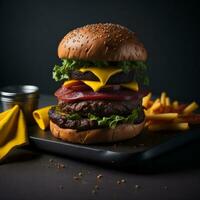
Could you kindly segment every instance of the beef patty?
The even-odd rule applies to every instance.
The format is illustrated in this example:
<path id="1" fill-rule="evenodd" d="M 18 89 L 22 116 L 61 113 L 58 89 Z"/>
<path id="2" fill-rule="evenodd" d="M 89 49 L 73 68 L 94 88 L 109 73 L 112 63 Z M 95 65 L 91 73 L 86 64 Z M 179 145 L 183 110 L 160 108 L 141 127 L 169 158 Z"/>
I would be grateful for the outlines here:
<path id="1" fill-rule="evenodd" d="M 123 72 L 120 72 L 110 77 L 110 78 L 107 83 L 108 84 L 115 84 L 126 83 L 130 82 L 134 80 L 134 71 L 132 70 L 127 73 Z M 75 70 L 76 71 L 71 71 L 70 75 L 70 79 L 79 80 L 86 80 L 97 81 L 99 80 L 93 73 L 88 71 L 89 72 L 83 72 Z"/>
<path id="2" fill-rule="evenodd" d="M 62 112 L 69 113 L 77 113 L 82 116 L 86 116 L 87 117 L 89 112 L 90 113 L 99 116 L 110 116 L 115 114 L 116 115 L 127 115 L 131 114 L 132 110 L 137 107 L 138 107 L 139 103 L 139 99 L 136 101 L 114 101 L 98 100 L 94 101 L 94 100 L 83 101 L 70 103 L 66 103 L 62 101 L 59 101 L 58 104 Z"/>
<path id="3" fill-rule="evenodd" d="M 59 111 L 56 106 L 54 107 L 53 107 L 49 110 L 49 114 L 50 120 L 59 126 L 59 127 L 64 128 L 81 130 L 85 130 L 94 129 L 98 127 L 98 123 L 95 121 L 89 120 L 88 118 L 76 119 L 68 119 L 66 114 Z"/>
<path id="4" fill-rule="evenodd" d="M 66 114 L 60 111 L 61 110 L 57 107 L 59 106 L 54 106 L 49 110 L 49 114 L 50 120 L 59 126 L 59 127 L 69 129 L 75 129 L 80 131 L 93 129 L 102 128 L 106 128 L 108 127 L 100 126 L 98 125 L 97 121 L 88 119 L 88 118 L 73 119 L 69 119 L 68 116 L 68 114 Z M 134 122 L 134 124 L 138 124 L 144 121 L 144 114 L 143 109 L 140 109 L 140 112 L 138 117 Z"/>

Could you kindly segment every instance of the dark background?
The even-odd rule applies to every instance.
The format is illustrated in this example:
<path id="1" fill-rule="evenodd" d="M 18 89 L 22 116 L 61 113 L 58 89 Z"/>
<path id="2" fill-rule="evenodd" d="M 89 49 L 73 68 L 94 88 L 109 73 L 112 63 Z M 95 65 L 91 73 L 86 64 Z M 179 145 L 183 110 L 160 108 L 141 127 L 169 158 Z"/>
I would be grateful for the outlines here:
<path id="1" fill-rule="evenodd" d="M 97 1 L 57 0 L 53 1 L 19 0 L 0 0 L 0 87 L 12 84 L 34 84 L 39 86 L 42 93 L 52 94 L 59 85 L 52 80 L 51 75 L 53 66 L 60 63 L 57 54 L 57 47 L 60 41 L 67 32 L 75 28 L 89 23 L 104 22 L 120 23 L 138 33 L 149 53 L 148 64 L 152 90 L 156 93 L 166 90 L 172 97 L 187 101 L 193 100 L 200 101 L 199 80 L 199 38 L 200 32 L 199 23 L 200 13 L 197 1 L 190 0 L 186 2 L 182 1 L 152 1 L 148 0 L 128 1 L 119 1 L 115 0 Z M 0 164 L 0 199 L 4 200 L 17 199 L 92 199 L 167 199 L 199 199 L 200 178 L 199 157 L 199 144 L 191 145 L 192 149 L 184 147 L 179 149 L 180 153 L 172 152 L 168 157 L 164 157 L 157 163 L 151 163 L 157 173 L 140 173 L 133 169 L 129 172 L 103 168 L 99 166 L 76 161 L 71 159 L 59 157 L 55 155 L 21 149 L 16 150 L 4 164 Z M 99 190 L 95 196 L 91 192 L 96 182 L 96 177 L 99 173 L 103 175 Z M 81 170 L 84 174 L 82 182 L 73 181 L 73 176 L 77 175 Z M 57 169 L 56 163 L 61 163 L 65 164 L 65 169 Z M 123 178 L 127 180 L 125 184 L 118 185 L 115 183 Z M 138 191 L 134 189 L 135 185 L 142 186 Z"/>
<path id="2" fill-rule="evenodd" d="M 199 85 L 199 36 L 200 32 L 199 25 L 199 7 L 196 1 L 146 1 L 142 0 L 136 1 L 118 1 L 114 0 L 100 1 L 79 1 L 75 0 L 71 1 L 64 0 L 46 1 L 18 1 L 0 0 L 0 53 L 1 57 L 0 64 L 1 71 L 0 82 L 0 87 L 12 84 L 34 84 L 39 86 L 42 93 L 53 93 L 59 85 L 52 80 L 51 75 L 54 64 L 59 64 L 60 62 L 57 56 L 57 47 L 60 41 L 65 34 L 72 29 L 86 24 L 100 22 L 107 22 L 118 23 L 128 27 L 137 33 L 147 49 L 149 54 L 148 65 L 149 63 L 149 73 L 151 82 L 150 86 L 154 93 L 158 93 L 164 90 L 168 92 L 172 97 L 187 101 L 195 99 L 197 102 L 200 98 Z"/>

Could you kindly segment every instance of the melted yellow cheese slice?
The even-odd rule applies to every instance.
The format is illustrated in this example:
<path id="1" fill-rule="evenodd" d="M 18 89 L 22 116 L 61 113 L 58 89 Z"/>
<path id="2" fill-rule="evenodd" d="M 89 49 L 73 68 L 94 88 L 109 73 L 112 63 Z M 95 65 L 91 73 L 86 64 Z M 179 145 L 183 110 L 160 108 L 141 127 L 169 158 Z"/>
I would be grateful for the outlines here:
<path id="1" fill-rule="evenodd" d="M 122 84 L 119 84 L 124 87 L 128 88 L 134 91 L 138 91 L 139 89 L 138 83 L 134 81 L 131 82 Z"/>
<path id="2" fill-rule="evenodd" d="M 105 69 L 106 68 L 94 67 L 90 67 L 88 68 L 83 68 L 79 69 L 79 71 L 84 72 L 90 71 L 91 72 L 97 77 L 98 77 L 99 80 L 103 86 L 106 85 L 106 84 L 110 77 L 122 71 L 122 69 L 110 67 L 108 67 Z"/>
<path id="3" fill-rule="evenodd" d="M 96 81 L 82 80 L 81 81 L 87 85 L 91 88 L 92 88 L 94 92 L 98 91 L 101 88 L 105 86 L 108 81 L 110 77 L 122 71 L 122 69 L 111 67 L 105 68 L 93 67 L 90 67 L 86 68 L 80 68 L 79 70 L 84 73 L 85 72 L 89 71 L 93 73 L 99 80 L 100 81 Z M 138 91 L 138 84 L 135 82 L 133 81 L 129 83 L 119 84 L 122 86 L 130 89 L 136 91 Z M 71 81 L 66 81 L 64 84 L 65 86 L 74 82 L 76 82 L 76 80 L 69 80 Z"/>
<path id="4" fill-rule="evenodd" d="M 95 92 L 99 90 L 100 88 L 104 86 L 105 85 L 98 81 L 88 81 L 82 80 L 82 82 L 89 86 L 91 88 L 93 88 L 91 89 Z"/>
<path id="5" fill-rule="evenodd" d="M 78 80 L 68 80 L 70 81 L 65 81 L 63 85 L 66 86 L 72 83 L 78 82 Z"/>
<path id="6" fill-rule="evenodd" d="M 81 81 L 90 87 L 95 92 L 99 90 L 102 86 L 101 82 L 97 81 L 89 81 L 81 80 Z M 123 87 L 128 88 L 134 91 L 138 91 L 139 89 L 138 83 L 133 81 L 132 82 L 121 84 L 119 84 Z M 67 85 L 72 83 L 72 81 L 66 81 L 64 84 L 66 87 Z M 73 82 L 76 82 L 76 80 L 73 80 Z"/>

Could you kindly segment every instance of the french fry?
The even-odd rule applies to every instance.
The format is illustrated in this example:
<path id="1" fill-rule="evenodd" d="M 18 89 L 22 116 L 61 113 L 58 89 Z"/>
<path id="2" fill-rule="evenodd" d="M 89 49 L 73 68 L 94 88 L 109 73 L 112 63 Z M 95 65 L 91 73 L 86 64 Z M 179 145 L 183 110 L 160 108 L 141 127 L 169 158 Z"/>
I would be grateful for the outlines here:
<path id="1" fill-rule="evenodd" d="M 165 105 L 166 101 L 166 92 L 162 92 L 161 95 L 160 99 L 161 105 Z"/>
<path id="2" fill-rule="evenodd" d="M 178 113 L 168 113 L 154 114 L 148 114 L 147 112 L 146 117 L 146 119 L 149 120 L 153 120 L 166 121 L 170 121 L 174 120 L 178 118 Z"/>
<path id="3" fill-rule="evenodd" d="M 152 93 L 150 93 L 142 99 L 142 105 L 146 108 L 147 108 L 150 100 L 152 96 Z"/>
<path id="4" fill-rule="evenodd" d="M 147 115 L 148 111 L 144 109 L 144 111 L 145 117 Z"/>
<path id="5" fill-rule="evenodd" d="M 167 123 L 169 124 L 165 123 L 167 124 L 151 124 L 148 126 L 148 130 L 153 131 L 169 130 L 188 130 L 189 128 L 189 124 L 187 123 Z"/>
<path id="6" fill-rule="evenodd" d="M 157 98 L 154 102 L 152 106 L 146 111 L 149 113 L 153 113 L 153 111 L 157 109 L 161 106 L 160 102 L 161 101 Z"/>
<path id="7" fill-rule="evenodd" d="M 173 101 L 172 105 L 174 109 L 177 109 L 179 105 L 179 102 L 177 101 Z"/>
<path id="8" fill-rule="evenodd" d="M 197 103 L 195 102 L 193 102 L 187 106 L 183 111 L 183 115 L 187 115 L 191 113 L 199 107 Z"/>
<path id="9" fill-rule="evenodd" d="M 168 97 L 166 97 L 166 102 L 165 100 L 166 106 L 170 106 L 171 102 L 170 104 L 170 98 Z"/>
<path id="10" fill-rule="evenodd" d="M 194 111 L 199 107 L 197 103 L 196 102 L 192 102 L 192 103 L 188 105 L 177 102 L 179 101 L 174 101 L 171 103 L 170 97 L 167 96 L 166 92 L 162 92 L 160 96 L 160 97 L 155 100 L 151 100 L 151 98 L 152 94 L 150 93 L 145 97 L 143 99 L 143 106 L 147 109 L 143 111 L 145 112 L 146 120 L 145 127 L 147 127 L 150 131 L 171 130 L 185 130 L 189 129 L 189 124 L 200 124 L 200 114 L 194 114 L 193 111 Z"/>

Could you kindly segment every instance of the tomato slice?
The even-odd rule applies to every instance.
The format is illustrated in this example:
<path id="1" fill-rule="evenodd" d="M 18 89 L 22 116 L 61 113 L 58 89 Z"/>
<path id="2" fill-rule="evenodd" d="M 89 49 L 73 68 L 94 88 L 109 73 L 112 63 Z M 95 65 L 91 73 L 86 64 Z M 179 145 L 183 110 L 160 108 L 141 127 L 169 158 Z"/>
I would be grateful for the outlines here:
<path id="1" fill-rule="evenodd" d="M 98 100 L 102 99 L 107 100 L 131 100 L 136 99 L 135 95 L 125 95 L 121 93 L 120 94 L 120 95 L 102 92 L 98 92 L 84 91 L 85 92 L 81 91 L 77 92 L 78 91 L 74 92 L 60 96 L 57 96 L 59 100 L 61 100 L 65 102 L 73 102 L 79 100 Z"/>
<path id="2" fill-rule="evenodd" d="M 120 85 L 110 85 L 104 88 L 103 88 L 97 92 L 95 92 L 88 86 L 82 82 L 80 81 L 76 81 L 78 82 L 73 82 L 70 84 L 66 86 L 64 85 L 55 92 L 55 96 L 60 100 L 66 102 L 73 102 L 81 100 L 114 100 L 118 101 L 125 100 L 136 100 L 142 98 L 147 93 L 143 91 L 137 92 L 132 91 L 132 90 L 120 87 Z"/>
<path id="3" fill-rule="evenodd" d="M 141 98 L 141 94 L 137 92 L 127 91 L 121 91 L 123 90 L 112 92 L 102 92 L 84 91 L 76 91 L 68 90 L 64 92 L 62 89 L 58 89 L 60 90 L 56 91 L 55 95 L 58 99 L 63 101 L 66 102 L 74 102 L 80 100 L 114 100 L 118 101 L 123 100 L 136 100 L 139 98 Z"/>
<path id="4" fill-rule="evenodd" d="M 89 90 L 93 91 L 92 88 L 91 88 L 87 85 L 84 83 L 80 81 L 78 81 L 70 83 L 66 85 L 61 86 L 67 89 L 69 89 L 75 91 L 84 91 Z M 112 91 L 121 90 L 122 88 L 125 89 L 129 90 L 131 89 L 124 88 L 118 84 L 115 84 L 111 85 L 106 85 L 99 90 L 102 91 Z"/>

